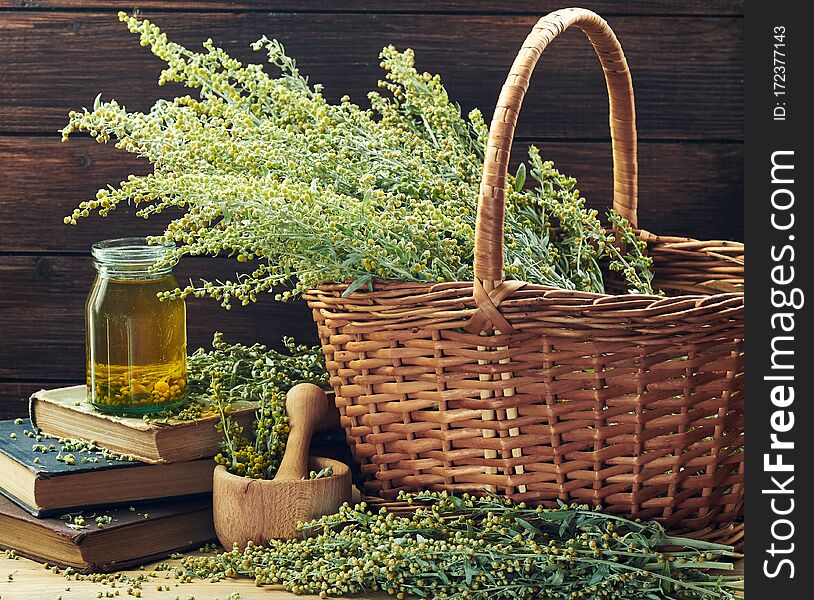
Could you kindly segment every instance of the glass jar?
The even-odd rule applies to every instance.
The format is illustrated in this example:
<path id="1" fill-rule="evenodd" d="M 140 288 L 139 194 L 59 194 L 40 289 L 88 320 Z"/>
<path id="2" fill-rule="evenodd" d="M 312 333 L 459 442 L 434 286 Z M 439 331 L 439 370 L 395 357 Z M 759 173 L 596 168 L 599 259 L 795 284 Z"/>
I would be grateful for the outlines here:
<path id="1" fill-rule="evenodd" d="M 186 313 L 184 299 L 159 299 L 158 293 L 177 289 L 177 282 L 172 273 L 173 264 L 157 268 L 154 263 L 165 258 L 172 245 L 148 245 L 145 238 L 123 238 L 98 242 L 91 247 L 97 274 L 86 303 L 87 386 L 89 401 L 100 411 L 125 415 L 140 415 L 165 411 L 182 405 L 185 401 L 187 384 L 186 361 Z"/>

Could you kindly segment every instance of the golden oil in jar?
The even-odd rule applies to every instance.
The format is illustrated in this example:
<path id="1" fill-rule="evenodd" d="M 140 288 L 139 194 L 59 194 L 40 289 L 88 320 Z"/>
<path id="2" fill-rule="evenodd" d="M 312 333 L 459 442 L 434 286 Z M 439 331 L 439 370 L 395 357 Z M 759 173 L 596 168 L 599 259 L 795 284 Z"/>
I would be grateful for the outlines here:
<path id="1" fill-rule="evenodd" d="M 86 304 L 87 389 L 89 401 L 100 411 L 125 415 L 140 415 L 166 411 L 184 404 L 187 391 L 186 353 L 186 315 L 184 299 L 160 299 L 158 294 L 178 288 L 171 265 L 158 267 L 156 263 L 165 259 L 172 246 L 147 244 L 146 238 L 122 238 L 93 244 L 92 253 L 97 274 Z"/>

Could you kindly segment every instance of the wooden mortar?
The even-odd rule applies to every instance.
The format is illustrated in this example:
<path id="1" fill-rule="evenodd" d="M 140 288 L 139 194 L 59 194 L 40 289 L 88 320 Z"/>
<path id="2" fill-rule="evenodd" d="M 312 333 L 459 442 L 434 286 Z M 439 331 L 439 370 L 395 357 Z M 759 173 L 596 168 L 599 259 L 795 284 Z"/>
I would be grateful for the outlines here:
<path id="1" fill-rule="evenodd" d="M 213 507 L 215 530 L 222 545 L 228 549 L 236 543 L 242 550 L 250 540 L 257 545 L 264 545 L 271 539 L 290 539 L 302 536 L 296 524 L 337 512 L 340 506 L 351 499 L 351 473 L 348 466 L 338 461 L 320 457 L 308 457 L 308 451 L 312 434 L 316 425 L 327 409 L 327 397 L 319 387 L 312 384 L 299 384 L 291 389 L 287 395 L 286 408 L 289 418 L 290 431 L 281 465 L 273 480 L 254 479 L 230 474 L 222 464 L 215 468 L 213 486 Z M 308 480 L 310 470 L 318 471 L 329 466 L 333 468 L 333 476 Z"/>

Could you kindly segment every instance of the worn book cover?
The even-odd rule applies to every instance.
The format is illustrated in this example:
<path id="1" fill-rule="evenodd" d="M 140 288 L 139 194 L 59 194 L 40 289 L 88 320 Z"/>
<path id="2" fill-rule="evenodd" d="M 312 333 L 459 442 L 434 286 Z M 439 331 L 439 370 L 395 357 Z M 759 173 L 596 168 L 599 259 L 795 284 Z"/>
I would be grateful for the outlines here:
<path id="1" fill-rule="evenodd" d="M 205 409 L 201 418 L 193 420 L 162 419 L 158 418 L 147 421 L 139 417 L 127 417 L 105 414 L 98 411 L 87 401 L 85 385 L 80 385 L 48 390 L 41 390 L 31 396 L 29 407 L 32 424 L 51 436 L 95 440 L 100 446 L 116 452 L 130 455 L 141 461 L 152 463 L 167 463 L 199 459 L 217 454 L 222 436 L 215 428 L 219 418 L 214 410 Z M 257 405 L 251 402 L 237 402 L 232 404 L 231 416 L 244 427 L 249 428 Z"/>
<path id="2" fill-rule="evenodd" d="M 0 497 L 0 547 L 16 550 L 21 555 L 40 561 L 65 567 L 72 567 L 81 572 L 106 572 L 156 560 L 170 553 L 201 545 L 215 538 L 210 497 L 188 498 L 156 503 L 67 514 L 60 518 L 36 518 L 6 498 Z"/>
<path id="3" fill-rule="evenodd" d="M 214 462 L 208 458 L 183 463 L 151 464 L 125 459 L 86 445 L 78 450 L 62 443 L 56 438 L 34 433 L 34 429 L 29 419 L 0 421 L 0 492 L 36 516 L 43 516 L 74 508 L 168 498 L 178 496 L 211 493 Z"/>

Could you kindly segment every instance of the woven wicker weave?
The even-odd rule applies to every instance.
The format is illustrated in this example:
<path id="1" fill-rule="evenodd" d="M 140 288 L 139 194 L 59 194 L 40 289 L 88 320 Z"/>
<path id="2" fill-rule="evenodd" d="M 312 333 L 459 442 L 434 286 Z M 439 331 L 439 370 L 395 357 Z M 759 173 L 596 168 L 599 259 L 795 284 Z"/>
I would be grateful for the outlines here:
<path id="1" fill-rule="evenodd" d="M 743 247 L 741 243 L 662 237 L 640 231 L 654 260 L 655 284 L 668 296 L 612 295 L 568 291 L 502 279 L 504 187 L 515 125 L 532 70 L 545 47 L 572 24 L 586 33 L 603 65 L 609 93 L 614 165 L 614 208 L 636 225 L 637 191 L 636 129 L 631 79 L 622 50 L 606 22 L 589 10 L 565 9 L 541 18 L 526 40 L 503 87 L 490 129 L 478 207 L 474 281 L 441 284 L 377 282 L 374 291 L 341 296 L 347 284 L 325 284 L 305 295 L 317 323 L 343 425 L 364 478 L 366 493 L 392 503 L 400 490 L 494 491 L 517 500 L 546 504 L 574 500 L 643 518 L 660 518 L 671 530 L 692 531 L 708 537 L 720 531 L 731 541 L 740 537 L 740 528 L 731 524 L 743 513 Z"/>

